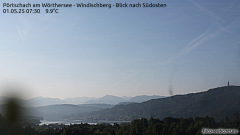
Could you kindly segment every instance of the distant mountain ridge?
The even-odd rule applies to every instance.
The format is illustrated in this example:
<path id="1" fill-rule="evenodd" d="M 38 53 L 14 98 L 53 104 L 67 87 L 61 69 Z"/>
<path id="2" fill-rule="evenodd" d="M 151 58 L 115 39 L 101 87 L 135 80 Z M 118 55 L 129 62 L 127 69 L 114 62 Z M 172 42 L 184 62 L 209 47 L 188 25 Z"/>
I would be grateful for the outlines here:
<path id="1" fill-rule="evenodd" d="M 145 102 L 140 103 L 124 104 L 117 105 L 112 108 L 90 113 L 85 113 L 76 115 L 77 118 L 88 118 L 102 120 L 131 120 L 140 118 L 145 117 L 143 118 L 148 118 L 152 117 L 161 119 L 165 117 L 187 117 L 204 116 L 208 115 L 213 117 L 218 120 L 223 119 L 227 116 L 231 116 L 235 113 L 240 111 L 240 86 L 225 86 L 227 87 L 222 87 L 211 89 L 207 91 L 197 93 L 193 93 L 184 95 L 177 95 L 169 97 L 157 99 L 153 99 Z"/>
<path id="2" fill-rule="evenodd" d="M 164 96 L 159 96 L 155 95 L 151 96 L 144 95 L 138 96 L 133 97 L 128 99 L 115 96 L 109 95 L 107 95 L 103 97 L 98 99 L 88 101 L 87 103 L 89 104 L 98 103 L 107 104 L 111 104 L 116 105 L 122 103 L 122 102 L 125 103 L 129 102 L 130 103 L 135 102 L 140 103 L 148 100 L 160 98 L 164 98 Z"/>
<path id="3" fill-rule="evenodd" d="M 27 100 L 21 100 L 22 102 L 34 107 L 45 106 L 51 105 L 68 104 L 78 105 L 81 104 L 107 104 L 116 105 L 122 102 L 138 102 L 138 103 L 146 101 L 152 99 L 160 98 L 164 98 L 164 96 L 159 96 L 153 95 L 155 96 L 149 96 L 145 95 L 133 97 L 121 97 L 110 95 L 106 95 L 106 96 L 98 98 L 92 97 L 79 97 L 62 99 L 56 98 L 38 97 Z M 3 104 L 5 99 L 7 99 L 7 97 L 0 97 L 0 104 Z"/>
<path id="4" fill-rule="evenodd" d="M 106 96 L 99 98 L 100 99 L 91 100 L 85 103 L 90 104 L 102 103 L 103 105 L 103 103 L 114 104 L 114 105 L 120 103 L 120 102 L 124 102 L 125 100 L 123 98 L 115 96 L 110 95 L 106 95 Z"/>
<path id="5" fill-rule="evenodd" d="M 57 121 L 60 120 L 75 120 L 88 121 L 88 122 L 101 120 L 114 121 L 129 121 L 134 119 L 145 118 L 161 118 L 170 117 L 183 118 L 199 116 L 208 116 L 213 117 L 217 120 L 225 119 L 226 116 L 232 117 L 234 113 L 240 113 L 240 86 L 227 86 L 223 87 L 215 88 L 207 91 L 182 95 L 177 95 L 169 97 L 161 98 L 157 98 L 158 96 L 152 96 L 154 99 L 147 100 L 152 97 L 146 96 L 139 96 L 129 99 L 122 99 L 127 102 L 120 102 L 123 100 L 119 97 L 108 95 L 101 98 L 97 99 L 91 101 L 92 103 L 97 102 L 97 104 L 81 104 L 77 105 L 69 104 L 62 104 L 48 105 L 36 107 L 29 107 L 29 114 L 33 114 L 38 117 L 43 117 L 43 120 Z M 37 98 L 42 99 L 49 101 L 52 103 L 57 103 L 60 99 L 44 98 Z M 99 104 L 103 102 L 119 103 L 117 105 L 109 104 Z M 129 101 L 139 101 L 139 98 L 146 101 L 139 103 Z M 0 114 L 2 111 L 3 105 L 0 105 Z M 16 100 L 20 102 L 25 102 L 25 100 Z"/>
<path id="6" fill-rule="evenodd" d="M 62 104 L 66 104 L 66 101 L 56 98 L 51 98 L 39 97 L 35 97 L 37 98 L 33 98 L 25 101 L 30 103 L 30 105 L 35 106 L 44 106 L 49 105 Z"/>
<path id="7" fill-rule="evenodd" d="M 74 98 L 68 98 L 64 99 L 65 102 L 69 104 L 76 104 L 74 105 L 80 104 L 84 104 L 89 101 L 91 100 L 98 99 L 94 97 L 76 97 Z"/>

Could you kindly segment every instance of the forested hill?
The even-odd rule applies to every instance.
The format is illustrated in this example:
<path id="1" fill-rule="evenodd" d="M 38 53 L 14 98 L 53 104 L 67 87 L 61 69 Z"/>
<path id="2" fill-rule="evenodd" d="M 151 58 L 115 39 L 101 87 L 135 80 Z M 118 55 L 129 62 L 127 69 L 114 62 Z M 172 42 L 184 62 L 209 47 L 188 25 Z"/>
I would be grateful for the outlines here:
<path id="1" fill-rule="evenodd" d="M 75 116 L 78 118 L 86 119 L 111 120 L 131 120 L 140 118 L 145 117 L 143 118 L 148 118 L 152 117 L 161 119 L 165 117 L 183 117 L 188 118 L 186 117 L 205 116 L 211 116 L 218 120 L 223 119 L 227 116 L 231 116 L 235 113 L 240 111 L 240 86 L 227 86 L 223 87 L 215 88 L 204 92 L 187 94 L 185 95 L 178 95 L 170 97 L 150 100 L 142 103 L 136 103 L 125 105 L 118 105 L 112 108 L 90 113 L 79 114 Z"/>

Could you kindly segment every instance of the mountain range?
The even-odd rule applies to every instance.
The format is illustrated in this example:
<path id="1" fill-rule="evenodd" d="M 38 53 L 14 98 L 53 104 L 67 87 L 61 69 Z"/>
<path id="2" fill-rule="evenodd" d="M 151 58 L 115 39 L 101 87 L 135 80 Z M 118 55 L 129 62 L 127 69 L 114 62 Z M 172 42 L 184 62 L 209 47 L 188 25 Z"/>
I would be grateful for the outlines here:
<path id="1" fill-rule="evenodd" d="M 165 97 L 163 96 L 157 96 L 155 95 L 151 96 L 143 95 L 134 97 L 130 97 L 126 98 L 127 97 L 121 97 L 110 95 L 106 95 L 106 96 L 98 98 L 92 97 L 82 97 L 68 98 L 64 99 L 54 98 L 38 97 L 22 101 L 24 102 L 31 106 L 35 107 L 52 105 L 63 104 L 71 104 L 75 105 L 84 104 L 109 104 L 114 105 L 118 104 L 122 102 L 136 102 L 138 103 L 146 101 L 150 99 L 163 98 Z M 5 98 L 7 97 L 2 97 L 2 99 Z"/>
<path id="2" fill-rule="evenodd" d="M 39 117 L 44 120 L 51 121 L 60 121 L 65 119 L 65 116 L 73 116 L 76 114 L 83 113 L 87 113 L 95 111 L 98 111 L 102 109 L 111 108 L 115 105 L 118 104 L 129 104 L 134 103 L 131 101 L 142 102 L 143 102 L 149 99 L 161 98 L 165 98 L 162 96 L 148 96 L 144 95 L 135 97 L 119 97 L 110 95 L 106 95 L 106 96 L 99 98 L 89 97 L 85 97 L 67 98 L 63 100 L 62 99 L 54 98 L 50 98 L 40 97 L 34 98 L 27 100 L 17 99 L 13 98 L 17 103 L 23 107 L 25 114 L 25 115 L 30 116 Z M 5 107 L 4 101 L 6 101 L 9 99 L 6 97 L 0 97 L 0 114 L 4 112 L 4 105 Z"/>
<path id="3" fill-rule="evenodd" d="M 54 121 L 74 120 L 72 121 L 79 120 L 84 122 L 103 121 L 130 121 L 135 119 L 144 118 L 157 118 L 162 119 L 166 117 L 186 118 L 190 117 L 203 116 L 201 117 L 209 116 L 214 118 L 217 120 L 221 120 L 226 118 L 226 116 L 232 117 L 234 113 L 240 113 L 240 86 L 226 86 L 222 87 L 214 88 L 206 91 L 195 93 L 191 93 L 183 95 L 177 95 L 169 97 L 164 98 L 160 96 L 139 96 L 131 98 L 124 98 L 108 95 L 101 98 L 85 98 L 85 102 L 89 104 L 71 104 L 67 101 L 53 98 L 39 98 L 31 99 L 31 102 L 40 105 L 33 107 L 28 107 L 28 112 L 33 116 L 41 117 L 45 120 Z M 68 101 L 81 101 L 81 98 L 76 98 L 76 100 L 72 99 L 68 99 Z M 2 108 L 0 104 L 0 113 L 3 112 Z M 24 101 L 18 100 L 16 102 L 22 102 Z M 45 104 L 51 104 L 42 106 L 41 105 Z"/>
<path id="4" fill-rule="evenodd" d="M 162 119 L 166 117 L 187 118 L 187 117 L 204 116 L 202 117 L 208 116 L 213 117 L 217 120 L 225 119 L 226 116 L 232 117 L 234 113 L 240 113 L 240 86 L 226 86 L 224 87 L 215 88 L 207 91 L 196 93 L 192 93 L 184 95 L 177 95 L 169 97 L 149 100 L 141 103 L 124 104 L 120 104 L 115 106 L 111 108 L 101 110 L 89 113 L 83 113 L 75 114 L 73 118 L 71 115 L 71 118 L 78 119 L 110 120 L 123 121 L 136 119 L 143 118 L 158 118 Z"/>

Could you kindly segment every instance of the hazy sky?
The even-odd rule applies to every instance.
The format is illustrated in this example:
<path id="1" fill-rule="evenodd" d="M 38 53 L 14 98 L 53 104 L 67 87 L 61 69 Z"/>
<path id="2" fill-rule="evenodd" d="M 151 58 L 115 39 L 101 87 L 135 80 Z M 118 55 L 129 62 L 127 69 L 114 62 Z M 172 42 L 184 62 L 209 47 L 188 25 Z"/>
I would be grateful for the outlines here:
<path id="1" fill-rule="evenodd" d="M 88 8 L 80 9 L 82 8 L 60 9 L 60 14 L 45 14 L 43 8 L 40 14 L 2 14 L 2 0 L 0 10 L 0 86 L 12 85 L 23 86 L 28 97 L 34 97 L 38 96 L 63 98 L 67 97 L 90 96 L 99 97 L 109 94 L 119 96 L 154 95 L 158 95 L 169 96 L 169 88 L 175 94 L 181 94 L 206 90 L 216 87 L 227 85 L 227 80 L 233 85 L 240 85 L 240 0 L 203 0 L 199 1 L 185 0 L 165 0 L 153 1 L 167 4 L 166 8 Z M 62 3 L 91 2 L 82 0 L 56 0 L 55 2 Z M 126 2 L 121 0 L 98 0 L 97 2 L 107 3 Z M 48 1 L 26 0 L 21 2 L 39 3 Z M 149 0 L 132 0 L 127 3 L 147 2 Z M 11 2 L 20 3 L 16 0 L 11 0 Z M 0 95 L 4 93 L 2 88 Z"/>

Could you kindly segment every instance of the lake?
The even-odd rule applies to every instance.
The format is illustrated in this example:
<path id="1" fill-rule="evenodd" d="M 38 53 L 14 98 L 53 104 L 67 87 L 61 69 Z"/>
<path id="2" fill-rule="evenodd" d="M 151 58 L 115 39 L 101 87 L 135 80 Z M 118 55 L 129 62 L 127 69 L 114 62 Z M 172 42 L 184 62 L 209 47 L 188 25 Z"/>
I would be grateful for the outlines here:
<path id="1" fill-rule="evenodd" d="M 100 124 L 109 124 L 113 125 L 115 123 L 121 124 L 122 123 L 129 123 L 132 121 L 114 121 L 98 120 L 93 122 L 89 122 L 81 120 L 68 120 L 56 121 L 40 120 L 41 123 L 39 124 L 42 125 L 47 124 L 45 125 L 53 124 L 57 124 L 55 123 L 67 125 L 74 124 L 76 124 L 87 123 L 91 125 Z"/>

